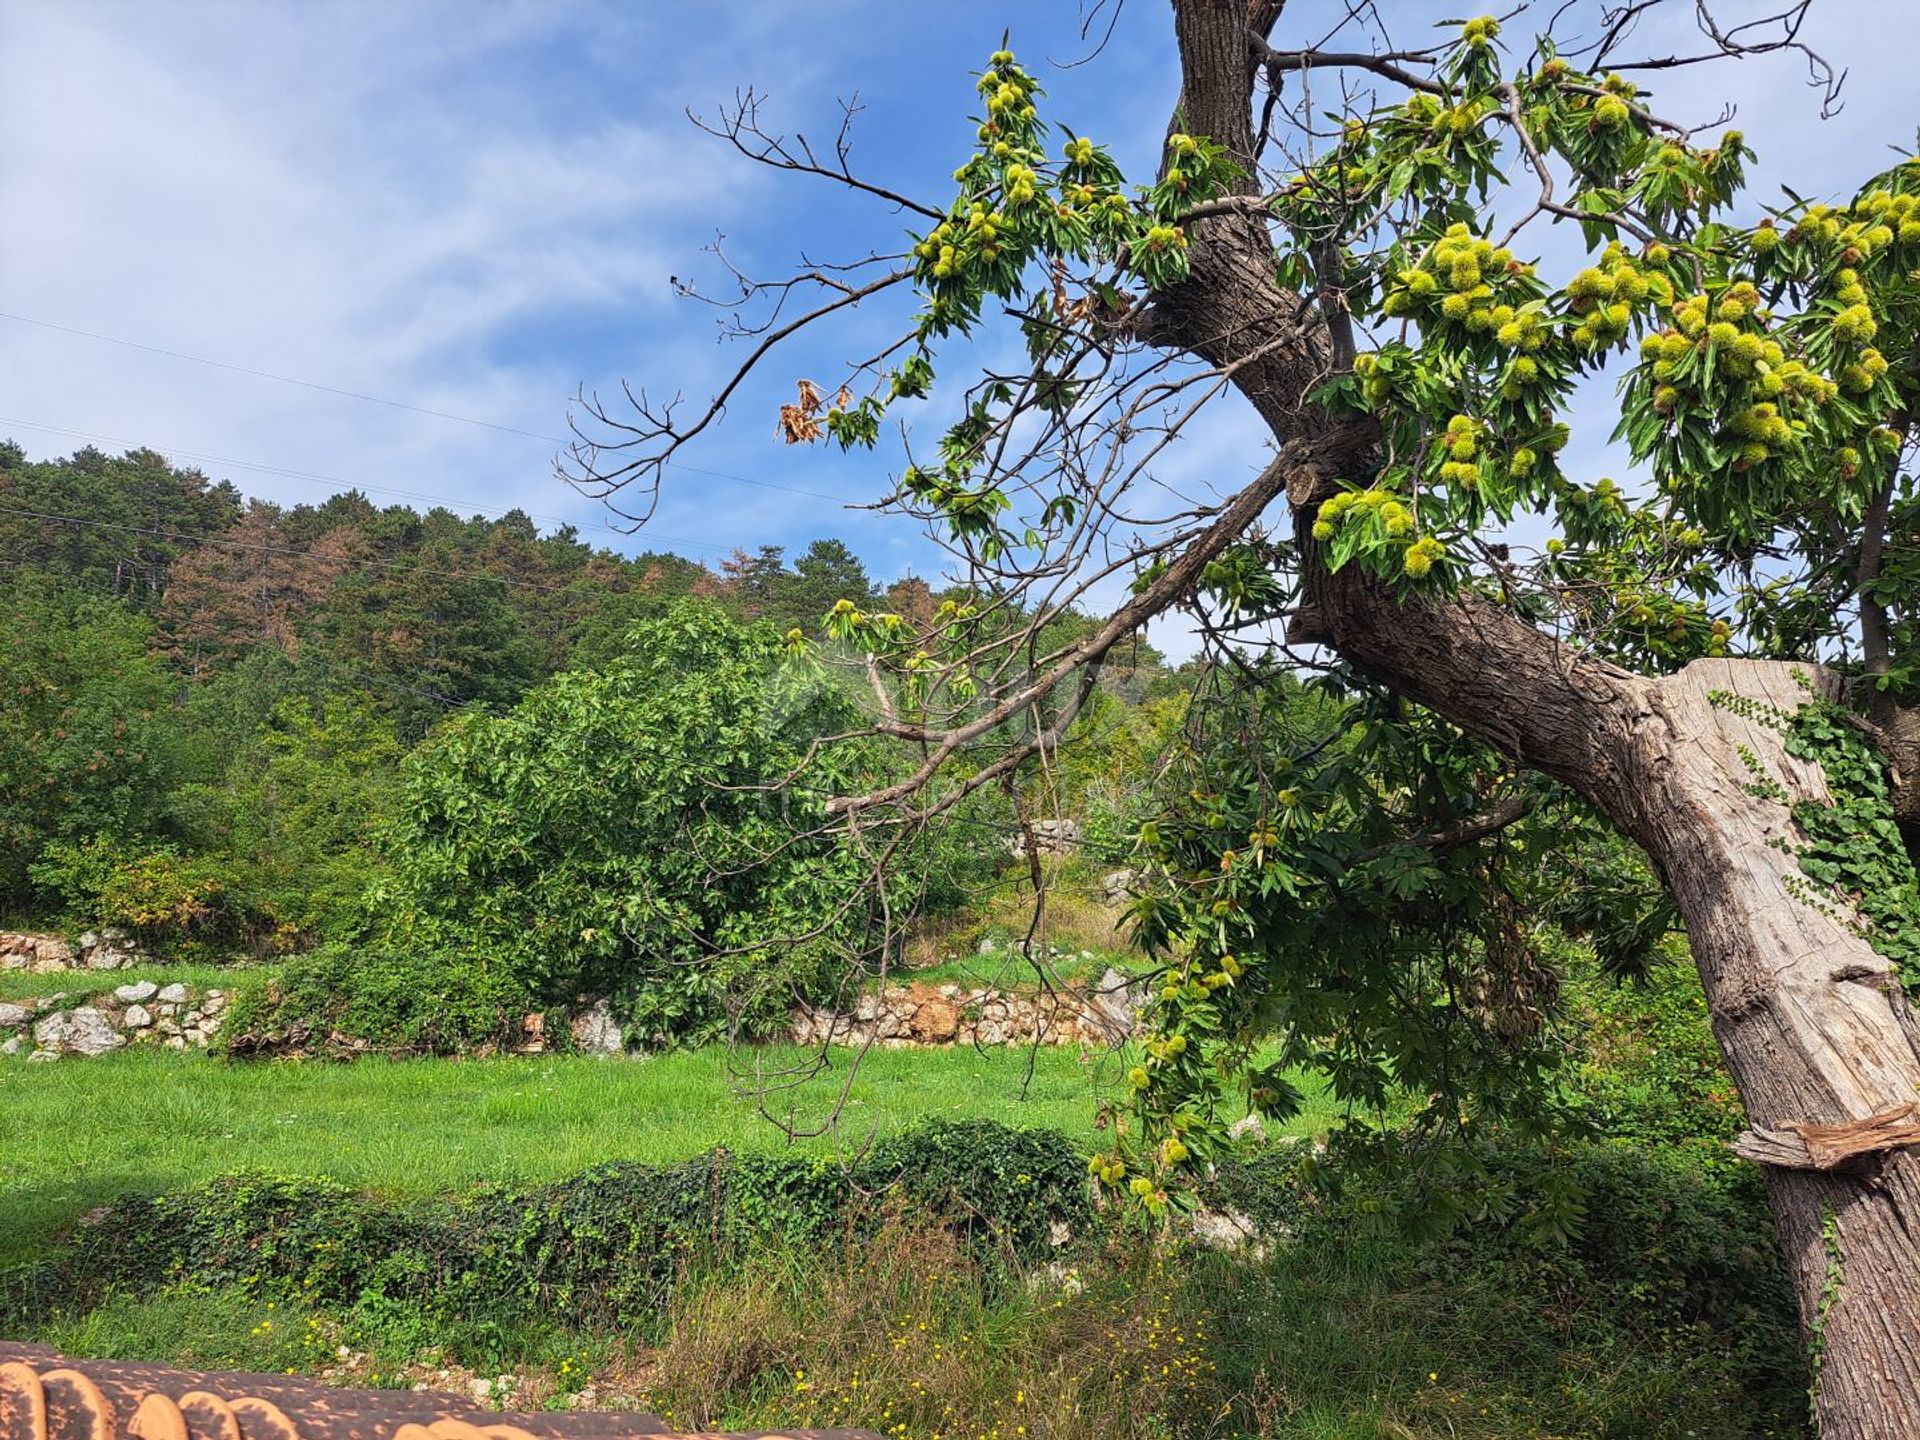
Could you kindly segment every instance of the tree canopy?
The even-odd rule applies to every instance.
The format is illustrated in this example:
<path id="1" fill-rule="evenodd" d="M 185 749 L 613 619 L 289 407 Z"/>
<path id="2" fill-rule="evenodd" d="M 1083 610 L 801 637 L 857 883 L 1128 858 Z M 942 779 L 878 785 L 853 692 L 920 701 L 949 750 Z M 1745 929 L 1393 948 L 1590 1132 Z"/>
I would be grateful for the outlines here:
<path id="1" fill-rule="evenodd" d="M 1512 1081 L 1549 968 L 1522 915 L 1528 845 L 1581 830 L 1525 827 L 1565 806 L 1638 844 L 1682 917 L 1773 1194 L 1808 1328 L 1826 1327 L 1818 1413 L 1830 1434 L 1891 1435 L 1920 1422 L 1918 1270 L 1900 1237 L 1920 1209 L 1920 1166 L 1898 1121 L 1920 1091 L 1920 1038 L 1900 995 L 1920 906 L 1895 819 L 1913 806 L 1911 745 L 1915 263 L 1920 260 L 1920 161 L 1851 175 L 1841 196 L 1768 202 L 1745 193 L 1747 142 L 1660 106 L 1663 72 L 1727 62 L 1806 64 L 1834 102 L 1838 72 L 1803 39 L 1805 3 L 1736 27 L 1697 5 L 1698 50 L 1634 54 L 1643 6 L 1564 6 L 1527 33 L 1490 16 L 1448 24 L 1431 44 L 1390 37 L 1373 7 L 1353 7 L 1332 33 L 1283 43 L 1284 4 L 1177 0 L 1169 22 L 1182 85 L 1154 175 L 1125 177 L 1105 142 L 1050 114 L 1042 86 L 1009 45 L 987 58 L 952 190 L 923 197 L 816 163 L 747 97 L 712 128 L 751 160 L 820 178 L 912 216 L 909 247 L 742 284 L 743 374 L 773 364 L 780 338 L 897 302 L 895 338 L 841 376 L 802 380 L 779 422 L 787 442 L 871 449 L 898 426 L 908 442 L 883 505 L 916 518 L 969 565 L 974 587 L 925 620 L 844 600 L 831 633 L 869 652 L 876 732 L 908 742 L 917 761 L 905 779 L 833 802 L 846 835 L 925 825 L 976 791 L 1042 768 L 1117 644 L 1151 618 L 1183 608 L 1236 688 L 1218 728 L 1195 735 L 1206 779 L 1137 845 L 1156 882 L 1141 918 L 1167 969 L 1128 1107 L 1096 1172 L 1151 1213 L 1169 1205 L 1216 1140 L 1221 1086 L 1271 1030 L 1325 1051 L 1362 1090 L 1397 1072 L 1435 1092 L 1434 1115 L 1514 1114 Z M 573 476 L 633 513 L 722 410 L 740 375 L 705 409 L 587 407 Z M 1169 455 L 1229 396 L 1264 423 L 1271 445 L 1219 499 L 1189 500 L 1157 479 Z M 1350 707 L 1312 738 L 1264 722 L 1258 697 L 1292 667 Z M 1877 1158 L 1879 1190 L 1848 1186 L 1800 1135 L 1833 1128 Z M 1633 461 L 1625 484 L 1571 465 L 1573 425 L 1595 426 Z M 1130 595 L 1081 632 L 1047 642 L 1050 617 L 1126 576 Z M 1834 1250 L 1885 1255 L 1831 1292 Z M 1620 402 L 1605 415 L 1572 403 L 1576 387 L 1612 382 Z M 1243 1074 L 1256 1105 L 1289 1102 L 1258 1068 Z M 1344 920 L 1369 947 L 1313 927 Z"/>

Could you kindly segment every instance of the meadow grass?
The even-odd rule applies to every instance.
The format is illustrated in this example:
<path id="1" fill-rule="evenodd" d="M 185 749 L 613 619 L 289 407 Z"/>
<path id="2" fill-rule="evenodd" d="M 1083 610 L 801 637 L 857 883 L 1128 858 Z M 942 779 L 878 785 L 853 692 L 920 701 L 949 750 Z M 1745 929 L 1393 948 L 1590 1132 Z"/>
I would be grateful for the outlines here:
<path id="1" fill-rule="evenodd" d="M 71 998 L 110 994 L 115 988 L 145 980 L 162 986 L 178 982 L 198 990 L 210 987 L 232 989 L 270 977 L 274 972 L 273 967 L 251 966 L 238 967 L 209 964 L 156 964 L 109 971 L 74 969 L 45 972 L 0 969 L 0 1001 L 17 1001 L 63 993 Z"/>
<path id="2" fill-rule="evenodd" d="M 616 1159 L 670 1164 L 722 1144 L 738 1151 L 854 1150 L 873 1136 L 930 1118 L 983 1117 L 1018 1126 L 1055 1128 L 1092 1148 L 1097 1100 L 1113 1089 L 1119 1061 L 1110 1055 L 1087 1060 L 1070 1047 L 870 1051 L 853 1070 L 851 1052 L 833 1052 L 831 1069 L 790 1090 L 764 1090 L 751 1073 L 757 1064 L 769 1075 L 812 1058 L 812 1051 L 770 1047 L 676 1053 L 640 1061 L 563 1056 L 452 1060 L 230 1063 L 199 1054 L 143 1049 L 45 1064 L 0 1062 L 0 1266 L 38 1254 L 79 1214 L 126 1193 L 167 1191 L 243 1170 L 330 1178 L 397 1194 L 442 1193 L 484 1181 L 531 1185 Z M 761 1113 L 761 1104 L 800 1128 L 816 1128 L 828 1119 L 844 1085 L 847 1089 L 836 1132 L 794 1141 Z M 1317 1097 L 1289 1129 L 1316 1134 L 1334 1122 L 1332 1101 Z"/>
<path id="3" fill-rule="evenodd" d="M 31 1337 L 77 1354 L 272 1371 L 327 1369 L 346 1383 L 458 1388 L 471 1376 L 510 1376 L 509 1409 L 547 1409 L 584 1390 L 593 1407 L 647 1410 L 683 1427 L 773 1430 L 859 1425 L 899 1439 L 1214 1440 L 1253 1434 L 1276 1440 L 1499 1440 L 1618 1436 L 1644 1440 L 1731 1440 L 1799 1436 L 1797 1373 L 1754 1390 L 1753 1358 L 1735 1355 L 1723 1332 L 1666 1331 L 1622 1302 L 1621 1288 L 1562 1305 L 1552 1273 L 1448 1264 L 1442 1247 L 1314 1229 L 1262 1255 L 1123 1243 L 1078 1256 L 1070 1273 L 1034 1272 L 1024 1284 L 995 1283 L 950 1232 L 890 1225 L 857 1239 L 757 1252 L 736 1268 L 686 1274 L 649 1330 L 573 1330 L 561 1314 L 514 1327 L 463 1330 L 394 1309 L 313 1310 L 296 1297 L 239 1287 L 112 1295 L 86 1314 L 59 1317 Z"/>

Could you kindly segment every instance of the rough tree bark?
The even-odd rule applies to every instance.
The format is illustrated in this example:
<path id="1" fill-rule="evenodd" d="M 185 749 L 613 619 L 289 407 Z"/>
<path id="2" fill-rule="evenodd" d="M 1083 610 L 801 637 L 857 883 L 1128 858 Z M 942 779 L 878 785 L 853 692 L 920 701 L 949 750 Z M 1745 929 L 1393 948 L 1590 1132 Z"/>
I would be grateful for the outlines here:
<path id="1" fill-rule="evenodd" d="M 1707 697 L 1718 688 L 1791 711 L 1806 699 L 1794 671 L 1838 695 L 1833 677 L 1781 663 L 1704 661 L 1646 688 L 1648 704 L 1633 723 L 1631 785 L 1608 809 L 1651 856 L 1684 915 L 1715 1031 L 1757 1136 L 1773 1133 L 1791 1142 L 1795 1124 L 1842 1124 L 1896 1114 L 1920 1097 L 1920 1028 L 1889 965 L 1860 935 L 1856 916 L 1807 903 L 1794 856 L 1773 843 L 1798 839 L 1787 803 L 1751 789 L 1742 746 L 1794 800 L 1828 798 L 1819 767 L 1786 755 L 1777 730 L 1745 719 Z M 1818 1412 L 1825 1437 L 1920 1436 L 1920 1155 L 1905 1147 L 1865 1154 L 1857 1171 L 1818 1170 L 1787 1145 L 1765 1165 L 1776 1222 L 1817 1358 Z"/>
<path id="2" fill-rule="evenodd" d="M 1857 916 L 1814 907 L 1793 894 L 1796 859 L 1767 842 L 1795 839 L 1789 805 L 1752 791 L 1743 746 L 1793 798 L 1826 798 L 1821 771 L 1786 755 L 1778 732 L 1707 699 L 1716 688 L 1792 711 L 1807 697 L 1784 664 L 1702 661 L 1665 680 L 1643 678 L 1582 654 L 1482 600 L 1404 600 L 1351 566 L 1336 576 L 1315 563 L 1310 528 L 1319 499 L 1371 470 L 1371 427 L 1320 412 L 1307 397 L 1339 346 L 1340 317 L 1277 287 L 1264 220 L 1256 213 L 1225 211 L 1192 224 L 1190 278 L 1153 298 L 1141 333 L 1224 367 L 1279 441 L 1307 585 L 1295 638 L 1328 645 L 1360 668 L 1522 763 L 1558 778 L 1589 799 L 1644 848 L 1673 894 L 1686 923 L 1718 1039 L 1755 1131 L 1743 1152 L 1764 1162 L 1776 1220 L 1818 1366 L 1816 1412 L 1828 1440 L 1883 1440 L 1920 1436 L 1920 1162 L 1909 1107 L 1920 1101 L 1920 1031 L 1887 962 L 1863 939 Z M 1277 8 L 1235 0 L 1174 0 L 1183 82 L 1176 127 L 1209 136 L 1251 162 L 1254 57 Z M 1837 1168 L 1818 1168 L 1831 1147 L 1863 1151 Z M 1843 1127 L 1814 1147 L 1796 1126 Z M 1832 692 L 1833 678 L 1808 669 L 1806 678 Z"/>

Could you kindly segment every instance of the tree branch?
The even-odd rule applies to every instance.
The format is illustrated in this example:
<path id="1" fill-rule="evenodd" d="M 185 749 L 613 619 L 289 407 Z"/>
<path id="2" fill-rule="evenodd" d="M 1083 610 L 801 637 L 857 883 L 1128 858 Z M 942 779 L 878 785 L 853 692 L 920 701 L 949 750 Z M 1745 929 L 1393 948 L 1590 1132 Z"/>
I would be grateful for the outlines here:
<path id="1" fill-rule="evenodd" d="M 1312 48 L 1288 50 L 1277 49 L 1256 37 L 1252 41 L 1255 57 L 1274 83 L 1285 74 L 1318 69 L 1361 69 L 1413 89 L 1436 95 L 1447 93 L 1441 83 L 1406 68 L 1406 63 L 1431 65 L 1436 61 L 1433 51 L 1405 51 L 1371 54 L 1364 52 L 1336 52 Z"/>
<path id="2" fill-rule="evenodd" d="M 933 745 L 932 751 L 912 774 L 896 784 L 860 796 L 838 797 L 829 803 L 829 813 L 855 814 L 900 801 L 926 785 L 959 748 L 1047 698 L 1060 683 L 1091 663 L 1103 659 L 1113 646 L 1163 611 L 1194 585 L 1206 565 L 1258 519 L 1267 506 L 1284 494 L 1294 459 L 1283 451 L 1170 564 L 1124 604 L 1115 609 L 1094 633 L 1066 648 L 1046 671 L 963 726 L 942 731 L 884 721 L 875 727 L 882 733 Z"/>
<path id="3" fill-rule="evenodd" d="M 1356 865 L 1380 858 L 1402 848 L 1411 847 L 1437 853 L 1446 853 L 1496 833 L 1526 818 L 1537 806 L 1536 796 L 1516 795 L 1500 802 L 1489 809 L 1438 830 L 1414 835 L 1393 843 L 1373 847 L 1356 854 L 1350 863 Z"/>

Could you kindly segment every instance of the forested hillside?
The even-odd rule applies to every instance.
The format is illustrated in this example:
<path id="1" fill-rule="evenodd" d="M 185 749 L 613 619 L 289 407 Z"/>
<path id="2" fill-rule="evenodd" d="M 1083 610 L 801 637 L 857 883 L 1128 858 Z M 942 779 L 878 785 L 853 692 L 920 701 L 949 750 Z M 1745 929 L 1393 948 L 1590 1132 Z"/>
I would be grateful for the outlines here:
<path id="1" fill-rule="evenodd" d="M 356 490 L 292 508 L 243 496 L 235 487 L 142 450 L 113 458 L 91 449 L 48 463 L 29 463 L 16 445 L 0 444 L 0 561 L 10 578 L 33 573 L 73 594 L 99 595 L 145 621 L 146 649 L 173 674 L 199 685 L 248 666 L 301 676 L 300 686 L 374 693 L 407 738 L 417 738 L 449 705 L 510 702 L 542 676 L 607 658 L 630 620 L 659 612 L 676 596 L 706 596 L 739 617 L 810 627 L 842 595 L 869 606 L 881 599 L 860 560 L 839 540 L 818 540 L 790 565 L 779 546 L 738 554 L 715 571 L 679 555 L 647 551 L 628 557 L 587 543 L 565 525 L 545 533 L 517 509 L 495 518 L 375 503 Z M 898 609 L 926 603 L 926 582 L 908 580 L 886 597 Z"/>
<path id="2" fill-rule="evenodd" d="M 619 555 L 564 528 L 545 533 L 518 510 L 494 519 L 374 503 L 356 491 L 293 507 L 245 497 L 233 486 L 144 450 L 113 458 L 91 449 L 45 464 L 0 445 L 0 554 L 5 663 L 17 700 L 0 719 L 0 821 L 7 833 L 0 882 L 8 905 L 29 909 L 51 898 L 27 874 L 52 845 L 144 841 L 290 871 L 354 848 L 383 815 L 401 757 L 451 712 L 511 705 L 546 676 L 617 655 L 627 626 L 685 596 L 703 596 L 733 615 L 810 625 L 825 587 L 873 600 L 862 565 L 838 542 L 820 541 L 791 569 L 774 549 L 714 571 L 675 554 Z M 255 898 L 276 917 L 302 927 L 313 915 L 292 883 L 269 886 Z"/>
<path id="3" fill-rule="evenodd" d="M 0 718 L 0 905 L 25 925 L 125 927 L 170 956 L 300 955 L 331 939 L 356 942 L 313 982 L 327 996 L 378 973 L 370 944 L 405 952 L 411 994 L 426 951 L 446 953 L 432 1016 L 395 1017 L 391 995 L 377 1005 L 381 1036 L 414 1045 L 474 1041 L 513 1006 L 623 988 L 662 1035 L 696 1028 L 702 1004 L 654 988 L 692 948 L 720 948 L 728 915 L 756 914 L 766 936 L 777 932 L 743 890 L 705 884 L 711 854 L 676 878 L 647 870 L 663 835 L 726 834 L 729 845 L 751 845 L 749 815 L 714 816 L 703 784 L 764 779 L 814 737 L 853 720 L 847 696 L 776 694 L 790 633 L 816 635 L 836 602 L 923 622 L 957 596 L 910 575 L 882 588 L 844 542 L 819 538 L 790 562 L 779 546 L 739 552 L 716 569 L 673 553 L 622 554 L 512 510 L 496 518 L 375 503 L 357 491 L 287 508 L 146 451 L 32 463 L 13 444 L 0 448 L 0 651 L 14 697 Z M 1111 844 L 1133 815 L 1155 738 L 1179 717 L 1182 685 L 1144 645 L 1113 671 L 1082 727 L 1100 735 L 1048 794 Z M 983 815 L 912 898 L 949 909 L 1005 859 L 1003 814 Z M 779 871 L 752 886 L 802 931 L 798 872 Z M 462 795 L 514 796 L 480 825 L 461 822 Z M 640 894 L 674 913 L 608 923 Z M 520 952 L 512 984 L 490 984 L 502 946 Z M 719 909 L 703 917 L 685 910 L 691 895 L 711 895 Z M 731 725 L 741 746 L 721 755 L 712 742 Z M 450 990 L 475 996 L 471 1012 L 443 1004 Z M 507 772 L 537 774 L 520 794 Z M 606 765 L 624 746 L 634 765 Z"/>

